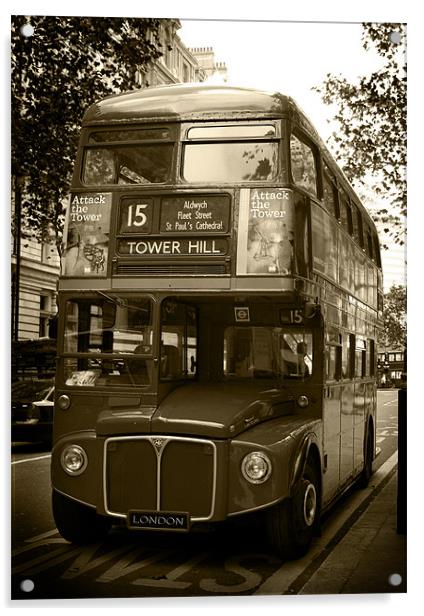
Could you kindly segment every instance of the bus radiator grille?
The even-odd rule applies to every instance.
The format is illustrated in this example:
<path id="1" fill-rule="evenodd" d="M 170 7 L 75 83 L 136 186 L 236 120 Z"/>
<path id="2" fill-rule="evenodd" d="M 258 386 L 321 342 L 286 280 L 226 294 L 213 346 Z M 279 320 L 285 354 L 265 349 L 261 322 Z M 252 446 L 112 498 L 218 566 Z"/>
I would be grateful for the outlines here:
<path id="1" fill-rule="evenodd" d="M 228 273 L 225 264 L 215 264 L 211 265 L 207 264 L 192 264 L 162 265 L 150 265 L 128 264 L 117 264 L 115 273 L 116 275 L 139 276 L 156 276 L 160 275 L 167 276 L 182 275 L 180 276 L 211 275 L 220 275 Z"/>
<path id="2" fill-rule="evenodd" d="M 196 518 L 207 519 L 213 513 L 214 475 L 214 448 L 210 442 L 186 438 L 156 437 L 162 439 L 164 443 L 161 451 L 154 446 L 155 437 L 136 437 L 129 439 L 118 438 L 109 440 L 107 447 L 106 480 L 106 496 L 107 508 L 110 513 L 125 514 L 131 509 L 141 510 L 184 511 Z M 161 493 L 158 499 L 157 486 Z"/>

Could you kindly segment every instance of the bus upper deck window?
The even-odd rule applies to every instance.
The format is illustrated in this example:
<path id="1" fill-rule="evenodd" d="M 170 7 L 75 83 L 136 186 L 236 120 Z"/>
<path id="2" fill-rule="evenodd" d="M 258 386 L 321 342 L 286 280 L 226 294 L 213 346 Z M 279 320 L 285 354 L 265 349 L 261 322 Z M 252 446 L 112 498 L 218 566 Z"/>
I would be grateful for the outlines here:
<path id="1" fill-rule="evenodd" d="M 317 178 L 315 158 L 311 147 L 292 134 L 290 138 L 290 146 L 291 166 L 293 181 L 300 186 L 317 195 Z"/>
<path id="2" fill-rule="evenodd" d="M 83 183 L 87 185 L 132 184 L 164 183 L 170 176 L 173 145 L 167 144 L 155 144 L 119 145 L 107 147 L 90 147 L 86 149 L 83 168 Z"/>
<path id="3" fill-rule="evenodd" d="M 189 140 L 200 139 L 205 139 L 209 140 L 214 139 L 254 138 L 273 137 L 277 136 L 275 126 L 263 124 L 257 125 L 247 125 L 241 124 L 239 125 L 230 125 L 193 127 L 188 130 L 187 135 Z"/>
<path id="4" fill-rule="evenodd" d="M 278 143 L 266 143 L 262 142 L 254 143 L 190 143 L 185 146 L 183 169 L 184 179 L 189 182 L 232 182 L 267 181 L 275 179 L 277 174 L 278 156 Z"/>
<path id="5" fill-rule="evenodd" d="M 241 125 L 191 127 L 186 134 L 189 142 L 184 145 L 182 176 L 188 182 L 239 182 L 270 181 L 276 178 L 278 171 L 279 140 L 276 135 L 276 128 L 272 125 Z"/>
<path id="6" fill-rule="evenodd" d="M 169 139 L 170 131 L 166 128 L 147 128 L 143 129 L 117 129 L 106 131 L 98 131 L 92 132 L 89 136 L 88 143 L 122 142 L 133 141 L 156 140 L 160 140 Z"/>
<path id="7" fill-rule="evenodd" d="M 340 195 L 340 214 L 341 224 L 352 237 L 353 234 L 353 223 L 352 212 L 350 204 L 343 190 Z"/>

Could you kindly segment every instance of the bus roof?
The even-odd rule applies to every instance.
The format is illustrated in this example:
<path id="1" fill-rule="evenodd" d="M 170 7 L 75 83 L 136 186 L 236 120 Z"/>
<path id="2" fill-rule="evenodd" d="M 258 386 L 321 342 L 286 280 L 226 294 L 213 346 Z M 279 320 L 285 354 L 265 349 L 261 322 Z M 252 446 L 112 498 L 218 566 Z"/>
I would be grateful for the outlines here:
<path id="1" fill-rule="evenodd" d="M 301 124 L 316 142 L 332 167 L 337 170 L 337 174 L 348 193 L 365 215 L 369 223 L 374 226 L 372 219 L 353 189 L 342 170 L 338 165 L 309 119 L 297 103 L 290 97 L 275 91 L 266 91 L 236 86 L 196 83 L 183 83 L 144 88 L 106 97 L 91 105 L 84 114 L 82 126 L 94 126 L 135 123 L 227 119 L 243 119 L 278 118 L 289 115 L 298 118 Z"/>
<path id="2" fill-rule="evenodd" d="M 217 85 L 187 84 L 173 84 L 136 90 L 117 95 L 110 96 L 91 105 L 87 110 L 83 119 L 83 126 L 88 125 L 119 122 L 134 122 L 166 120 L 179 120 L 202 119 L 236 115 L 240 117 L 279 117 L 287 111 L 289 98 L 277 92 L 269 92 L 252 89 Z"/>

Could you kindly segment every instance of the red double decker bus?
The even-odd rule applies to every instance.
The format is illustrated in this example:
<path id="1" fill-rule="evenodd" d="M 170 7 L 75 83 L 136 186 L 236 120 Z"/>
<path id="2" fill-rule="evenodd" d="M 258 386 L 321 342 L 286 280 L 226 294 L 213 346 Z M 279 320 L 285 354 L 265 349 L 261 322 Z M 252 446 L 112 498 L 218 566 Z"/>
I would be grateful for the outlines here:
<path id="1" fill-rule="evenodd" d="M 80 543 L 100 538 L 116 523 L 143 530 L 188 531 L 196 524 L 212 523 L 260 510 L 273 548 L 283 556 L 296 557 L 307 550 L 322 514 L 352 482 L 368 483 L 375 453 L 376 409 L 376 334 L 381 313 L 382 283 L 379 245 L 375 225 L 307 118 L 292 99 L 281 94 L 229 87 L 180 85 L 146 89 L 110 97 L 91 106 L 84 116 L 67 217 L 59 294 L 59 340 L 52 461 L 53 509 L 58 530 L 69 541 Z"/>

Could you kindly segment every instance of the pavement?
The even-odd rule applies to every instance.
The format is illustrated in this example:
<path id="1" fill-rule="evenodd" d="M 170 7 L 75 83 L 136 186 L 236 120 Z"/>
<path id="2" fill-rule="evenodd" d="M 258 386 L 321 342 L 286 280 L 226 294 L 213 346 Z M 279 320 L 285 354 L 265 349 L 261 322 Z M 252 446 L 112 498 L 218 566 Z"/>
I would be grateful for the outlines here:
<path id="1" fill-rule="evenodd" d="M 334 546 L 329 546 L 328 554 L 305 584 L 297 590 L 297 594 L 324 594 L 393 593 L 405 593 L 407 589 L 407 579 L 406 534 L 399 533 L 398 529 L 403 530 L 398 521 L 397 498 L 397 467 L 385 479 L 366 500 L 356 520 L 344 534 L 334 542 Z"/>

